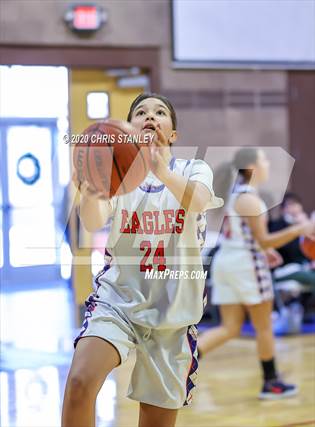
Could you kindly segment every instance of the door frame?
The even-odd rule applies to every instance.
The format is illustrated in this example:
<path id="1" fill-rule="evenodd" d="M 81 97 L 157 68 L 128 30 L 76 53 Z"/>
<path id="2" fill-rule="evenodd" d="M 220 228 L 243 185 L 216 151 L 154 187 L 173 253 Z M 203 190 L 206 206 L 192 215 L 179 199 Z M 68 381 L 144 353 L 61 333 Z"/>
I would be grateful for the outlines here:
<path id="1" fill-rule="evenodd" d="M 51 45 L 47 46 L 41 45 L 20 45 L 0 44 L 0 65 L 46 65 L 89 68 L 127 68 L 136 66 L 144 69 L 149 74 L 152 92 L 160 92 L 160 47 L 144 48 L 116 47 L 66 46 Z"/>
<path id="2" fill-rule="evenodd" d="M 122 68 L 139 67 L 143 69 L 150 79 L 151 92 L 160 93 L 160 47 L 141 48 L 121 47 L 62 46 L 58 45 L 28 45 L 0 44 L 0 65 L 17 65 L 62 66 L 70 68 L 98 68 L 102 69 L 111 68 Z M 78 215 L 73 208 L 70 217 L 70 234 L 72 237 L 70 241 L 72 253 L 76 255 L 77 249 L 76 238 L 78 226 Z M 72 278 L 76 273 L 80 273 L 80 266 L 73 265 Z M 78 325 L 80 324 L 80 309 L 76 314 Z"/>
<path id="3" fill-rule="evenodd" d="M 8 189 L 7 184 L 2 187 L 3 191 L 3 219 L 3 253 L 4 263 L 0 270 L 1 274 L 1 291 L 31 290 L 32 289 L 43 288 L 43 276 L 48 287 L 55 286 L 63 280 L 60 274 L 60 267 L 58 263 L 46 265 L 37 265 L 18 267 L 12 267 L 9 261 L 9 227 L 10 223 L 9 216 L 11 206 L 9 199 Z M 0 119 L 1 142 L 6 138 L 7 129 L 12 126 L 31 126 L 44 127 L 49 129 L 51 133 L 52 143 L 52 157 L 54 157 L 54 151 L 56 148 L 57 139 L 56 141 L 57 124 L 56 119 L 42 118 L 5 117 Z M 7 149 L 6 144 L 1 143 L 0 152 L 1 154 L 1 164 L 0 177 L 3 182 L 6 181 L 7 171 Z M 53 179 L 55 183 L 58 170 L 52 169 Z M 53 189 L 54 195 L 54 200 L 58 195 L 58 189 L 55 185 Z M 24 279 L 29 275 L 32 278 L 29 282 Z M 55 210 L 55 223 L 59 211 Z M 54 202 L 52 207 L 56 208 Z M 26 270 L 28 274 L 25 274 Z M 25 283 L 25 289 L 23 286 Z"/>

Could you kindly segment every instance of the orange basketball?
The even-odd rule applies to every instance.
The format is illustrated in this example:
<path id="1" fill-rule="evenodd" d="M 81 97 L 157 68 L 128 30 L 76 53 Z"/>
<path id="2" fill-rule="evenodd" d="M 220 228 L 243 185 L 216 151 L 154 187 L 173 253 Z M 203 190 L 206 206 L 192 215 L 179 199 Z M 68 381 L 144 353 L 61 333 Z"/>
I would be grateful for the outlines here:
<path id="1" fill-rule="evenodd" d="M 128 122 L 117 120 L 106 120 L 108 121 L 94 123 L 83 132 L 76 144 L 73 153 L 73 163 L 80 181 L 87 180 L 92 188 L 103 193 L 106 198 L 131 192 L 140 185 L 145 178 L 150 168 L 150 153 L 149 146 L 132 125 Z"/>
<path id="2" fill-rule="evenodd" d="M 300 243 L 301 249 L 305 256 L 311 260 L 315 260 L 315 239 L 312 239 L 308 237 L 303 237 L 305 238 L 302 238 Z"/>

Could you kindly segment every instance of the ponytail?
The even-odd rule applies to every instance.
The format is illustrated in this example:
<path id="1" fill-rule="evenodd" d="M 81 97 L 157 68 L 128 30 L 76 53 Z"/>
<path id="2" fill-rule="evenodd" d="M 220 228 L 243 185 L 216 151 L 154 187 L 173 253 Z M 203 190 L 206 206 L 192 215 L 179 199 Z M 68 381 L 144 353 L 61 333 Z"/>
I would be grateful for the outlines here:
<path id="1" fill-rule="evenodd" d="M 214 173 L 215 187 L 215 191 L 218 196 L 224 198 L 225 206 L 230 194 L 237 175 L 232 162 L 223 163 L 216 169 Z"/>
<path id="2" fill-rule="evenodd" d="M 233 165 L 238 174 L 240 182 L 244 183 L 248 183 L 252 176 L 252 170 L 248 166 L 257 162 L 258 153 L 258 149 L 255 147 L 244 147 L 237 151 L 234 157 Z"/>
<path id="3" fill-rule="evenodd" d="M 244 147 L 237 151 L 232 161 L 223 163 L 218 167 L 214 173 L 215 184 L 215 188 L 216 194 L 221 197 L 225 200 L 225 206 L 227 203 L 230 195 L 233 190 L 234 185 L 245 183 L 247 183 L 250 181 L 252 174 L 252 170 L 248 166 L 256 163 L 258 154 L 258 149 L 254 147 Z"/>

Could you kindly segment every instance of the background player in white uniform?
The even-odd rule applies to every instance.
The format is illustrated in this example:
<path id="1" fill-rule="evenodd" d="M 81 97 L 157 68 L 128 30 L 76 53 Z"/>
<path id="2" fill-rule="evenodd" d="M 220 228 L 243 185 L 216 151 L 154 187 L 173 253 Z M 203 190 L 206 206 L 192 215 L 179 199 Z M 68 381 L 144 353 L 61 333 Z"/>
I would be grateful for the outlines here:
<path id="1" fill-rule="evenodd" d="M 152 426 L 152 419 L 159 420 L 159 427 L 170 427 L 175 425 L 177 409 L 190 402 L 197 374 L 196 329 L 194 325 L 200 321 L 202 315 L 205 280 L 192 275 L 193 272 L 203 272 L 200 247 L 204 231 L 205 209 L 222 206 L 222 200 L 215 197 L 212 188 L 212 172 L 207 164 L 200 160 L 182 160 L 173 158 L 169 147 L 176 139 L 176 117 L 173 107 L 166 98 L 153 94 L 140 96 L 133 102 L 128 119 L 141 132 L 153 132 L 157 135 L 152 154 L 152 170 L 140 187 L 128 194 L 113 198 L 109 201 L 100 200 L 100 194 L 93 194 L 87 183 L 80 184 L 82 196 L 80 214 L 85 227 L 91 231 L 103 226 L 109 217 L 113 217 L 109 239 L 105 252 L 106 264 L 95 280 L 95 291 L 88 297 L 86 317 L 80 334 L 75 341 L 76 348 L 66 387 L 63 410 L 62 425 L 66 427 L 94 426 L 95 420 L 94 408 L 97 394 L 109 372 L 127 359 L 130 349 L 136 348 L 136 360 L 128 396 L 140 402 L 139 426 Z M 186 272 L 185 278 L 165 274 Z M 145 276 L 153 270 L 157 272 L 150 280 Z"/>
<path id="2" fill-rule="evenodd" d="M 212 275 L 213 290 L 211 303 L 220 305 L 220 309 L 222 325 L 208 331 L 201 335 L 198 341 L 198 349 L 202 355 L 234 337 L 239 335 L 244 319 L 246 310 L 249 314 L 250 318 L 256 331 L 257 346 L 264 377 L 264 383 L 260 395 L 261 399 L 274 399 L 294 395 L 298 389 L 293 385 L 286 384 L 279 379 L 274 360 L 274 340 L 271 319 L 271 314 L 273 302 L 273 293 L 272 282 L 265 250 L 270 250 L 269 254 L 275 258 L 277 253 L 270 248 L 280 247 L 302 234 L 315 233 L 315 223 L 308 220 L 299 225 L 295 225 L 274 233 L 268 233 L 266 222 L 267 218 L 267 208 L 257 192 L 258 186 L 268 179 L 269 163 L 263 151 L 255 148 L 243 148 L 236 154 L 232 165 L 239 174 L 239 181 L 226 204 L 226 215 L 223 226 L 223 234 L 220 247 L 213 260 Z"/>

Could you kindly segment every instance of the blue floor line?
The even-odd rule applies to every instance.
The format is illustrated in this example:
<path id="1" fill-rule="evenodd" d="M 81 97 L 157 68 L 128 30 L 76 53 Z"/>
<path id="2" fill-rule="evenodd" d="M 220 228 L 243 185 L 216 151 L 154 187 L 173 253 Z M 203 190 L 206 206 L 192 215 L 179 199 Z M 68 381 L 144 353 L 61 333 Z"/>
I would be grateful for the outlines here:
<path id="1" fill-rule="evenodd" d="M 255 332 L 253 327 L 250 323 L 246 322 L 245 323 L 242 329 L 241 336 L 249 337 L 253 337 L 255 336 Z M 302 327 L 302 331 L 298 334 L 304 335 L 311 334 L 315 334 L 315 322 L 311 323 L 304 323 Z M 209 325 L 203 323 L 198 325 L 198 329 L 200 333 L 205 331 L 205 330 L 209 329 Z M 277 336 L 292 335 L 279 331 L 274 331 L 274 334 Z M 216 326 L 210 326 L 210 328 L 214 327 Z"/>

